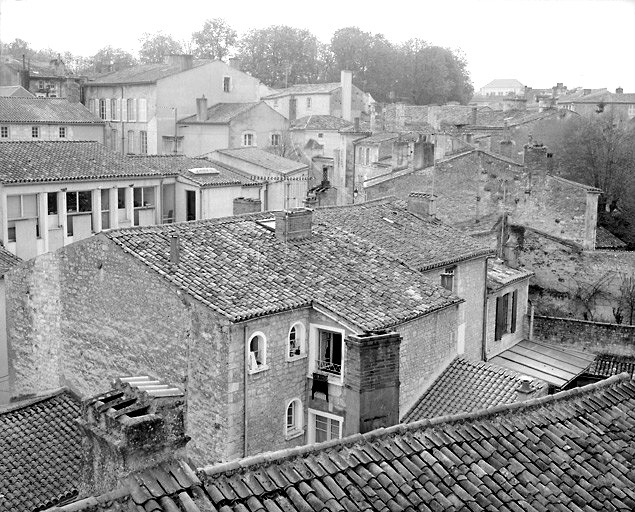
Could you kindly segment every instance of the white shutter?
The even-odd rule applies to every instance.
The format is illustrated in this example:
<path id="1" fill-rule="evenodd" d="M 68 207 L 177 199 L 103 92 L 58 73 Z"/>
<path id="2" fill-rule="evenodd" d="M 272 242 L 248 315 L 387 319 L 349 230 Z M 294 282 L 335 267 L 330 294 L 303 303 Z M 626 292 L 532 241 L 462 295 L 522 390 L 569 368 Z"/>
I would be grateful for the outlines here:
<path id="1" fill-rule="evenodd" d="M 122 98 L 120 101 L 121 101 L 121 107 L 122 116 L 121 121 L 125 121 L 124 122 L 128 120 L 127 115 L 127 100 Z"/>
<path id="2" fill-rule="evenodd" d="M 112 116 L 111 110 L 110 99 L 104 99 L 105 105 L 105 114 L 106 114 L 105 118 L 106 120 L 110 120 L 112 119 L 111 114 Z"/>
<path id="3" fill-rule="evenodd" d="M 131 105 L 130 120 L 133 121 L 137 121 L 137 99 L 132 99 L 131 101 Z"/>
<path id="4" fill-rule="evenodd" d="M 117 99 L 113 99 L 112 102 L 112 107 L 113 111 L 111 112 L 112 116 L 112 120 L 117 121 L 119 120 L 119 100 Z"/>
<path id="5" fill-rule="evenodd" d="M 138 121 L 143 122 L 147 122 L 147 100 L 144 98 L 140 98 L 138 101 Z"/>

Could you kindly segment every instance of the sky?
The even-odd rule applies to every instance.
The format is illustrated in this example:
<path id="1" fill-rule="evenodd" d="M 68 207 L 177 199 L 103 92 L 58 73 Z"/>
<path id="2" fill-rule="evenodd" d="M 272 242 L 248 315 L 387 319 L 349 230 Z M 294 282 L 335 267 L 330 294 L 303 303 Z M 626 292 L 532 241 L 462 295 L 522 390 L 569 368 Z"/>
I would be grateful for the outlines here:
<path id="1" fill-rule="evenodd" d="M 222 17 L 241 34 L 253 28 L 262 28 L 272 25 L 288 25 L 309 30 L 326 43 L 337 29 L 354 25 L 365 31 L 383 34 L 396 44 L 412 38 L 420 38 L 432 44 L 461 50 L 465 56 L 473 83 L 476 90 L 495 78 L 515 78 L 525 85 L 536 88 L 549 88 L 560 82 L 569 87 L 606 88 L 613 91 L 620 86 L 627 92 L 635 92 L 635 0 L 427 0 L 387 2 L 348 0 L 279 0 L 272 2 L 245 0 L 236 1 L 206 0 L 106 0 L 0 0 L 0 39 L 5 43 L 17 38 L 27 40 L 35 50 L 48 47 L 89 57 L 107 44 L 136 54 L 142 34 L 162 31 L 182 40 L 188 40 L 192 32 L 199 30 L 206 19 Z"/>

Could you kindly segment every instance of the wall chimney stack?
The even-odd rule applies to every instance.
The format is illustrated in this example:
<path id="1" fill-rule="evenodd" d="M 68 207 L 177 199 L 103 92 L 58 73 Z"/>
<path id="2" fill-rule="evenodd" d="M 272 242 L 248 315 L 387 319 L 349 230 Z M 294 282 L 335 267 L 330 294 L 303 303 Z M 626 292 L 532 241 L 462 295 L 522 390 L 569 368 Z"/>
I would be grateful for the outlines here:
<path id="1" fill-rule="evenodd" d="M 196 105 L 197 109 L 196 120 L 199 121 L 206 121 L 208 118 L 207 103 L 207 99 L 204 94 L 202 97 L 196 99 Z"/>
<path id="2" fill-rule="evenodd" d="M 346 70 L 341 70 L 341 92 L 342 118 L 347 121 L 352 121 L 352 71 Z"/>
<path id="3" fill-rule="evenodd" d="M 277 238 L 285 241 L 299 240 L 311 237 L 313 209 L 305 208 L 296 208 L 291 210 L 286 210 L 275 212 L 275 234 Z"/>
<path id="4" fill-rule="evenodd" d="M 429 217 L 434 218 L 436 217 L 436 202 L 435 204 L 436 197 L 435 195 L 418 192 L 411 192 L 408 197 L 407 204 L 407 208 L 409 212 L 413 213 L 425 218 Z"/>
<path id="5" fill-rule="evenodd" d="M 531 171 L 538 171 L 545 173 L 549 170 L 550 162 L 548 159 L 547 147 L 542 144 L 539 144 L 530 142 L 524 146 L 524 160 L 523 162 L 526 170 Z"/>

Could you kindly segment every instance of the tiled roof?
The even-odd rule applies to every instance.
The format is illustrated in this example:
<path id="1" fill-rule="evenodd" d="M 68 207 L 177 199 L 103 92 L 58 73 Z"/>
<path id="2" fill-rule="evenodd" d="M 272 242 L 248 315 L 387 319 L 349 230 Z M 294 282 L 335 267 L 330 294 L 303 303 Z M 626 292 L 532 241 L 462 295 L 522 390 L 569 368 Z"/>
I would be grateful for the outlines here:
<path id="1" fill-rule="evenodd" d="M 180 120 L 178 124 L 194 123 L 223 124 L 227 124 L 235 117 L 253 108 L 259 104 L 258 102 L 249 102 L 245 103 L 218 103 L 208 108 L 207 111 L 208 118 L 203 121 L 199 121 L 196 114 L 187 117 Z"/>
<path id="2" fill-rule="evenodd" d="M 16 97 L 0 97 L 0 122 L 25 123 L 83 124 L 105 124 L 81 103 L 70 102 L 64 99 Z"/>
<path id="3" fill-rule="evenodd" d="M 567 115 L 567 113 L 553 109 L 548 109 L 541 112 L 522 110 L 516 110 L 506 111 L 494 110 L 478 111 L 476 126 L 488 128 L 503 128 L 506 122 L 508 126 L 516 126 L 552 117 Z M 468 124 L 472 124 L 472 120 L 468 120 Z"/>
<path id="4" fill-rule="evenodd" d="M 129 155 L 129 158 L 136 160 L 148 167 L 166 174 L 177 174 L 185 177 L 202 186 L 221 186 L 254 183 L 253 177 L 250 176 L 227 165 L 219 162 L 204 158 L 195 158 L 179 155 Z M 189 170 L 198 168 L 213 168 L 217 170 L 218 174 L 198 174 Z"/>
<path id="5" fill-rule="evenodd" d="M 487 286 L 488 290 L 493 291 L 497 290 L 503 287 L 528 278 L 534 275 L 534 272 L 524 269 L 515 269 L 508 266 L 500 259 L 488 259 L 487 280 Z"/>
<path id="6" fill-rule="evenodd" d="M 426 105 L 404 105 L 404 128 L 430 134 L 436 132 L 433 126 L 428 123 L 428 117 L 429 107 Z M 385 129 L 389 131 L 396 130 L 397 117 L 396 112 L 397 108 L 396 104 L 384 104 L 382 115 Z"/>
<path id="7" fill-rule="evenodd" d="M 321 222 L 337 227 L 345 232 L 362 237 L 408 263 L 412 267 L 422 271 L 479 256 L 490 255 L 492 251 L 472 237 L 457 230 L 435 219 L 425 219 L 408 212 L 405 201 L 387 198 L 382 200 L 371 201 L 357 205 L 319 208 L 315 210 L 314 215 Z"/>
<path id="8" fill-rule="evenodd" d="M 265 99 L 273 99 L 282 97 L 293 94 L 295 95 L 300 94 L 330 94 L 341 86 L 341 82 L 337 82 L 333 83 L 303 84 L 297 84 L 285 89 L 283 89 L 275 93 L 265 97 Z"/>
<path id="9" fill-rule="evenodd" d="M 126 177 L 160 176 L 164 173 L 145 167 L 139 161 L 124 157 L 97 142 L 89 141 L 42 141 L 38 142 L 24 141 L 0 142 L 0 183 L 21 183 L 78 180 L 91 180 L 107 178 Z"/>
<path id="10" fill-rule="evenodd" d="M 635 375 L 635 357 L 613 355 L 611 354 L 601 354 L 596 356 L 595 360 L 586 371 L 587 374 L 605 378 L 623 373 L 627 373 L 634 377 Z"/>
<path id="11" fill-rule="evenodd" d="M 136 84 L 145 83 L 154 83 L 158 80 L 182 72 L 182 67 L 163 63 L 157 63 L 153 64 L 144 64 L 100 75 L 85 83 L 86 88 L 95 85 L 120 84 L 132 83 Z M 197 67 L 212 62 L 207 60 L 195 60 L 192 67 Z"/>
<path id="12" fill-rule="evenodd" d="M 466 413 L 489 408 L 499 405 L 512 403 L 518 400 L 516 392 L 520 385 L 520 376 L 514 372 L 485 362 L 475 362 L 467 360 L 461 357 L 457 357 L 452 362 L 425 392 L 413 407 L 402 417 L 402 422 L 410 422 L 442 416 Z M 546 383 L 536 380 L 532 385 L 535 391 L 546 388 Z"/>
<path id="13" fill-rule="evenodd" d="M 557 100 L 557 104 L 564 103 L 577 102 L 577 100 L 585 96 L 590 95 L 585 93 L 584 89 L 578 89 L 576 90 L 570 91 L 565 94 L 560 96 Z M 602 92 L 608 92 L 607 88 L 600 88 L 598 89 L 591 89 L 590 94 L 594 94 Z"/>
<path id="14" fill-rule="evenodd" d="M 599 225 L 596 230 L 596 249 L 619 249 L 624 248 L 628 245 L 620 239 L 605 228 Z"/>
<path id="15" fill-rule="evenodd" d="M 494 79 L 482 88 L 501 88 L 520 87 L 524 87 L 523 84 L 516 79 Z"/>
<path id="16" fill-rule="evenodd" d="M 81 434 L 75 420 L 80 414 L 80 401 L 67 390 L 61 390 L 51 394 L 5 407 L 0 407 L 0 510 L 5 511 L 27 512 L 43 510 L 77 495 L 80 476 L 81 448 Z"/>
<path id="17" fill-rule="evenodd" d="M 571 102 L 576 103 L 600 103 L 600 102 L 608 104 L 635 104 L 635 93 L 613 93 L 606 90 L 601 90 L 585 95 L 578 95 L 570 97 L 564 97 L 558 100 L 558 103 L 567 103 Z"/>
<path id="18" fill-rule="evenodd" d="M 300 118 L 293 122 L 291 129 L 294 130 L 334 130 L 336 131 L 350 127 L 354 123 L 352 123 L 341 118 L 329 115 L 310 115 Z"/>
<path id="19" fill-rule="evenodd" d="M 241 148 L 236 148 L 217 150 L 217 153 L 223 154 L 253 164 L 258 165 L 268 170 L 283 174 L 291 173 L 307 169 L 307 164 L 282 157 L 261 149 L 253 147 L 243 147 Z"/>
<path id="20" fill-rule="evenodd" d="M 396 256 L 351 229 L 347 231 L 334 222 L 316 215 L 310 238 L 284 242 L 269 229 L 255 221 L 272 218 L 270 212 L 244 216 L 113 231 L 104 234 L 124 250 L 209 307 L 233 321 L 237 321 L 311 305 L 317 305 L 335 312 L 349 323 L 363 330 L 387 328 L 462 301 L 443 288 L 431 282 Z M 178 235 L 181 256 L 178 265 L 170 263 L 170 240 L 172 235 Z M 386 224 L 387 237 L 393 232 L 393 226 Z"/>
<path id="21" fill-rule="evenodd" d="M 172 472 L 156 471 L 153 478 L 162 485 L 151 485 L 154 479 L 130 481 L 127 496 L 112 502 L 114 494 L 93 498 L 61 508 L 64 512 L 122 510 L 166 512 L 275 512 L 372 511 L 519 511 L 541 512 L 563 510 L 575 512 L 635 510 L 635 383 L 622 375 L 588 386 L 525 402 L 499 406 L 490 410 L 417 422 L 355 435 L 341 440 L 260 455 L 199 470 L 200 486 L 189 476 L 182 481 Z"/>
<path id="22" fill-rule="evenodd" d="M 0 97 L 24 97 L 31 98 L 35 97 L 33 94 L 21 86 L 0 86 Z"/>
<path id="23" fill-rule="evenodd" d="M 22 260 L 10 252 L 0 245 L 0 276 L 3 276 L 16 265 Z"/>
<path id="24" fill-rule="evenodd" d="M 383 142 L 397 139 L 399 137 L 399 133 L 395 132 L 378 132 L 359 140 L 355 141 L 356 144 L 378 144 Z"/>

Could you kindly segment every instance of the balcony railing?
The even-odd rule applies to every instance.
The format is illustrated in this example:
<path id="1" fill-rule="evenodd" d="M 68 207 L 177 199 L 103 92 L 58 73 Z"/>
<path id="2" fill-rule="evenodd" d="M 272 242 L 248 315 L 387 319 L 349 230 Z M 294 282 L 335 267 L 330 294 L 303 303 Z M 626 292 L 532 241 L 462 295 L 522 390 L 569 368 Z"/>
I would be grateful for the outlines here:
<path id="1" fill-rule="evenodd" d="M 329 373 L 336 375 L 341 375 L 341 364 L 333 363 L 329 361 L 320 360 L 316 360 L 316 368 L 317 370 Z"/>

